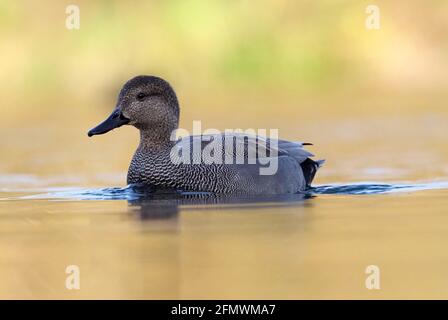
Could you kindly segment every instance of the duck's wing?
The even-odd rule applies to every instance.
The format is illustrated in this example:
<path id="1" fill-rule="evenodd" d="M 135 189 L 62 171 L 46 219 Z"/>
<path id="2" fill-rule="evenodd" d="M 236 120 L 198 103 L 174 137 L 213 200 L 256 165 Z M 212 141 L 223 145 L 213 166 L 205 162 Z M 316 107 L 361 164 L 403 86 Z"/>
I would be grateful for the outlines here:
<path id="1" fill-rule="evenodd" d="M 241 133 L 233 132 L 232 133 L 216 134 L 189 136 L 182 137 L 178 140 L 173 149 L 178 154 L 189 155 L 191 160 L 195 159 L 199 164 L 201 157 L 207 156 L 207 152 L 214 148 L 217 150 L 221 150 L 223 158 L 232 159 L 246 159 L 250 163 L 261 158 L 280 156 L 289 156 L 294 158 L 300 163 L 314 155 L 304 149 L 304 143 L 273 139 L 269 138 Z"/>

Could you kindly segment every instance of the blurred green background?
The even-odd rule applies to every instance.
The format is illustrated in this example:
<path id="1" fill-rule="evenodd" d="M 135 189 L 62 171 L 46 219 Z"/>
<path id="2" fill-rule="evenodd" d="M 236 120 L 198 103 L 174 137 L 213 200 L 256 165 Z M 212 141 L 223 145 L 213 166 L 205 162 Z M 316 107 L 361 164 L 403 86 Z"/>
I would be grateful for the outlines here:
<path id="1" fill-rule="evenodd" d="M 366 8 L 372 1 L 273 1 L 211 1 L 189 0 L 153 1 L 2 1 L 0 5 L 0 53 L 2 112 L 11 125 L 37 117 L 59 119 L 61 115 L 71 116 L 73 121 L 96 109 L 112 109 L 119 88 L 129 78 L 138 74 L 152 74 L 161 76 L 172 82 L 184 107 L 183 114 L 188 120 L 202 114 L 212 117 L 231 115 L 233 111 L 261 113 L 267 115 L 282 113 L 312 117 L 322 112 L 346 115 L 383 112 L 413 112 L 417 110 L 444 110 L 448 78 L 448 2 L 432 0 L 430 4 L 420 1 L 374 1 L 381 11 L 381 27 L 378 31 L 365 29 Z M 76 3 L 80 9 L 80 30 L 68 30 L 65 26 L 65 7 Z"/>

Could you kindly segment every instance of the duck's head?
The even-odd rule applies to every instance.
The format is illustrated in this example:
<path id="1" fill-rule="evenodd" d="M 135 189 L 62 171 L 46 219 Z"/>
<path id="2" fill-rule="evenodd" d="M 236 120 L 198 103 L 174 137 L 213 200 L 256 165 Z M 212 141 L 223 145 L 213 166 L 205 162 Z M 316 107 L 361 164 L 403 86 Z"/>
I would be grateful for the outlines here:
<path id="1" fill-rule="evenodd" d="M 106 133 L 123 125 L 132 125 L 142 131 L 149 132 L 153 131 L 156 135 L 170 135 L 173 130 L 177 129 L 179 118 L 179 107 L 177 98 L 174 91 L 168 82 L 160 78 L 153 76 L 137 76 L 128 81 L 123 87 L 119 94 L 117 104 L 113 112 L 107 119 L 97 126 L 91 129 L 88 133 L 89 137 Z"/>

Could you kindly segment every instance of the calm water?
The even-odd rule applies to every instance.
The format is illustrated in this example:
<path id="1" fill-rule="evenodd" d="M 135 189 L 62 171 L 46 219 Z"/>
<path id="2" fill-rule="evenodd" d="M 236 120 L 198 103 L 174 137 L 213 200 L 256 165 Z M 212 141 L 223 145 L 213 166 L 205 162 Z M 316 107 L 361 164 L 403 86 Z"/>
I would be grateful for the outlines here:
<path id="1" fill-rule="evenodd" d="M 328 161 L 317 177 L 315 188 L 305 195 L 276 196 L 260 198 L 226 198 L 203 194 L 185 194 L 180 196 L 148 195 L 124 186 L 126 169 L 138 135 L 128 128 L 94 140 L 86 139 L 84 130 L 89 126 L 45 127 L 27 127 L 18 132 L 7 128 L 1 129 L 2 162 L 0 168 L 0 298 L 399 298 L 448 298 L 448 165 L 448 151 L 446 146 L 447 118 L 427 117 L 417 119 L 371 120 L 361 123 L 347 121 L 320 126 L 310 125 L 299 129 L 289 125 L 281 135 L 287 138 L 307 137 L 315 143 L 311 150 Z M 79 265 L 81 273 L 81 289 L 69 291 L 65 287 L 67 265 Z M 381 270 L 381 290 L 367 290 L 365 268 L 376 264 Z"/>

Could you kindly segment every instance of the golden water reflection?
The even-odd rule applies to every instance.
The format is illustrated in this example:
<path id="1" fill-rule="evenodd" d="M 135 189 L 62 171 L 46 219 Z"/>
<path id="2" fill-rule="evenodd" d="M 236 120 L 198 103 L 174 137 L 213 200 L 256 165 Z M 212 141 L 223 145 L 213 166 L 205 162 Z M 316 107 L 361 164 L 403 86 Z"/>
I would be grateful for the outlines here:
<path id="1" fill-rule="evenodd" d="M 448 298 L 448 253 L 445 249 L 448 238 L 447 189 L 368 195 L 321 194 L 309 199 L 269 199 L 255 203 L 227 203 L 176 201 L 81 200 L 77 198 L 50 199 L 46 194 L 65 192 L 71 188 L 83 190 L 124 185 L 127 165 L 137 142 L 136 131 L 125 127 L 93 141 L 84 136 L 89 120 L 84 118 L 82 126 L 43 125 L 39 127 L 28 126 L 18 130 L 0 129 L 3 154 L 0 166 L 0 298 L 160 298 L 387 298 Z M 285 121 L 280 135 L 287 138 L 302 137 L 316 144 L 309 149 L 328 161 L 316 178 L 316 184 L 352 183 L 359 181 L 393 182 L 398 181 L 411 183 L 445 181 L 448 174 L 445 134 L 448 122 L 444 116 L 358 119 L 354 122 L 326 118 L 297 127 Z M 381 271 L 381 290 L 367 290 L 365 286 L 367 265 L 378 265 Z M 81 290 L 67 290 L 65 267 L 78 264 L 81 275 Z"/>
<path id="2" fill-rule="evenodd" d="M 150 206 L 129 204 L 125 201 L 57 201 L 33 200 L 25 207 L 22 201 L 0 201 L 0 246 L 1 254 L 0 275 L 0 298 L 7 298 L 289 298 L 447 298 L 448 290 L 446 272 L 448 256 L 445 246 L 447 240 L 448 226 L 446 191 L 427 191 L 408 194 L 354 196 L 320 195 L 314 198 L 287 204 L 275 203 L 269 205 L 173 206 L 173 214 L 166 216 L 151 216 L 151 211 L 159 211 Z M 366 290 L 365 285 L 365 267 L 374 264 L 381 268 L 381 290 Z M 81 289 L 69 291 L 65 287 L 65 267 L 73 264 L 79 266 L 81 271 Z"/>

